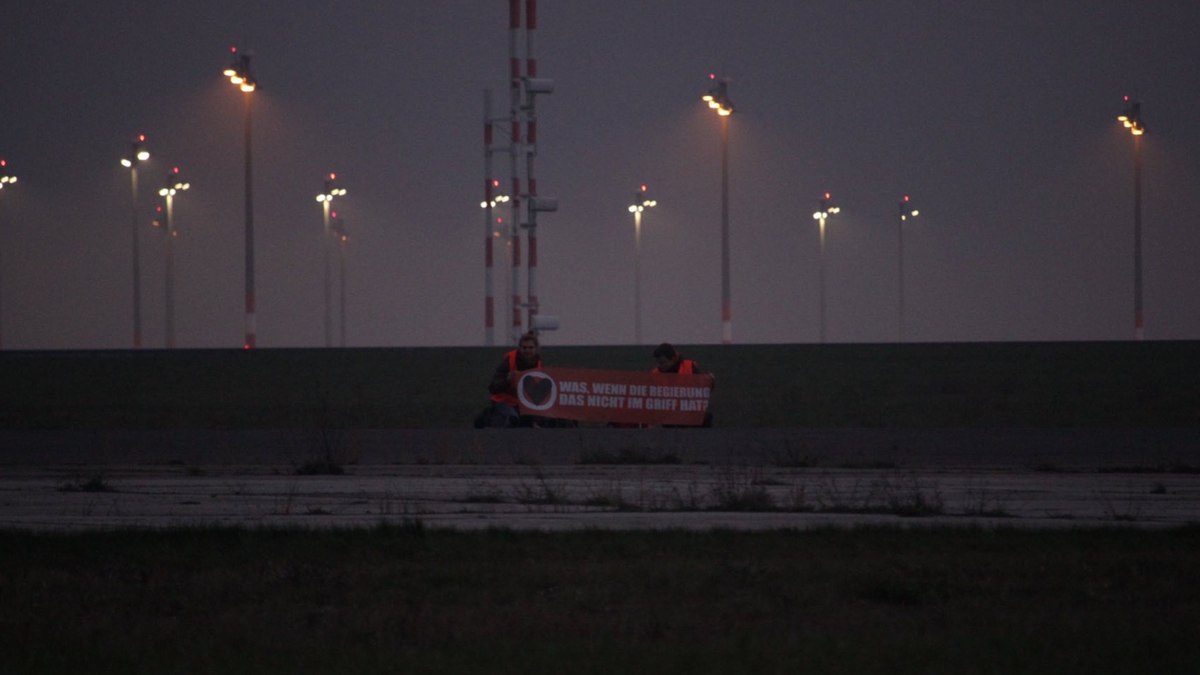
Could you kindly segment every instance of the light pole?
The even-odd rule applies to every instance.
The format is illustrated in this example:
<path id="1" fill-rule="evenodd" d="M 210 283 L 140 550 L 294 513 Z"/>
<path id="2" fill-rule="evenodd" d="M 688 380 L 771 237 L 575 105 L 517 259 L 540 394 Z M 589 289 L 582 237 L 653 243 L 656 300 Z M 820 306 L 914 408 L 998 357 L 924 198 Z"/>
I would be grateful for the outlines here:
<path id="1" fill-rule="evenodd" d="M 492 228 L 494 223 L 502 222 L 502 218 L 494 216 L 495 207 L 510 200 L 509 195 L 493 193 L 500 187 L 500 179 L 487 178 L 485 182 L 484 200 L 479 203 L 484 212 L 485 222 L 485 344 L 490 347 L 494 342 L 494 284 L 493 280 L 495 239 L 502 236 Z M 491 122 L 486 124 L 486 148 L 491 148 Z M 484 154 L 487 158 L 485 171 L 490 171 L 490 150 Z M 511 240 L 507 249 L 511 251 Z"/>
<path id="2" fill-rule="evenodd" d="M 819 210 L 813 214 L 813 218 L 819 222 L 820 261 L 819 272 L 820 284 L 819 288 L 820 296 L 820 342 L 824 343 L 826 339 L 826 284 L 825 280 L 826 274 L 826 255 L 825 238 L 826 222 L 829 216 L 840 212 L 840 207 L 833 205 L 831 199 L 831 194 L 827 191 L 819 202 Z"/>
<path id="3" fill-rule="evenodd" d="M 140 275 L 140 253 L 138 223 L 138 164 L 149 159 L 150 155 L 143 145 L 145 138 L 145 134 L 139 134 L 138 139 L 132 142 L 129 155 L 121 159 L 121 164 L 130 169 L 132 206 L 131 213 L 132 256 L 133 282 L 133 346 L 136 350 L 142 346 L 141 296 Z"/>
<path id="4" fill-rule="evenodd" d="M 647 184 L 642 184 L 639 191 L 635 195 L 633 203 L 628 207 L 628 211 L 634 214 L 635 235 L 635 344 L 642 345 L 640 273 L 641 245 L 641 221 L 644 210 L 656 206 L 656 201 L 650 198 Z"/>
<path id="5" fill-rule="evenodd" d="M 165 345 L 169 349 L 176 347 L 174 317 L 174 276 L 173 239 L 177 236 L 173 218 L 173 199 L 178 192 L 190 189 L 190 184 L 182 181 L 179 175 L 180 171 L 178 167 L 174 167 L 171 172 L 167 174 L 165 185 L 158 193 L 165 199 L 165 226 L 164 233 L 166 237 L 165 252 L 166 257 L 165 264 Z"/>
<path id="6" fill-rule="evenodd" d="M 346 344 L 346 248 L 348 236 L 343 219 L 337 217 L 336 212 L 332 213 L 331 232 L 337 243 L 339 251 L 339 299 L 340 321 L 340 346 L 344 348 Z"/>
<path id="7" fill-rule="evenodd" d="M 244 93 L 245 111 L 244 139 L 245 151 L 245 178 L 244 183 L 245 205 L 245 328 L 244 349 L 253 349 L 256 345 L 256 309 L 254 275 L 254 252 L 252 173 L 252 94 L 257 89 L 257 83 L 250 71 L 250 62 L 251 52 L 238 53 L 237 48 L 233 47 L 231 51 L 234 57 L 233 61 L 222 73 Z"/>
<path id="8" fill-rule="evenodd" d="M 732 344 L 732 323 L 730 279 L 729 226 L 729 194 L 728 167 L 729 145 L 729 118 L 735 110 L 726 90 L 730 79 L 710 74 L 709 78 L 713 85 L 701 99 L 718 114 L 721 124 L 722 157 L 721 162 L 722 177 L 721 192 L 721 253 L 722 315 L 722 344 Z"/>
<path id="9" fill-rule="evenodd" d="M 1125 96 L 1126 107 L 1123 113 L 1117 118 L 1132 134 L 1134 146 L 1134 297 L 1135 341 L 1144 340 L 1144 326 L 1142 276 L 1142 249 L 1141 238 L 1142 234 L 1141 181 L 1142 166 L 1141 137 L 1146 131 L 1140 116 L 1140 102 Z"/>
<path id="10" fill-rule="evenodd" d="M 0 159 L 0 194 L 3 194 L 3 188 L 16 183 L 18 178 L 8 169 L 6 159 Z M 3 345 L 2 338 L 2 309 L 0 309 L 0 349 Z M 0 248 L 0 253 L 2 253 L 3 248 Z M 0 265 L 0 270 L 2 270 L 2 265 Z"/>
<path id="11" fill-rule="evenodd" d="M 316 200 L 322 204 L 324 228 L 324 265 L 325 347 L 332 347 L 331 302 L 331 274 L 330 247 L 335 239 L 330 223 L 331 205 L 334 198 L 345 196 L 347 191 L 343 188 L 334 188 L 336 174 L 330 173 L 324 184 L 324 191 L 316 196 Z"/>
<path id="12" fill-rule="evenodd" d="M 914 218 L 919 215 L 919 211 L 911 205 L 909 195 L 904 195 L 899 203 L 898 236 L 899 269 L 898 286 L 899 297 L 898 308 L 898 342 L 905 342 L 905 287 L 904 260 L 904 223 L 910 218 Z"/>

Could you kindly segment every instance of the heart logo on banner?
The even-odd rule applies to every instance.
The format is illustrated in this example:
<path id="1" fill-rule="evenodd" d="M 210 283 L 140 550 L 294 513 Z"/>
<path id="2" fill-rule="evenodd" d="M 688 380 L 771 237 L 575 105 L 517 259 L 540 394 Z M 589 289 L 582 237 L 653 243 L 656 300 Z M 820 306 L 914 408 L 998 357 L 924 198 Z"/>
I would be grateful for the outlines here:
<path id="1" fill-rule="evenodd" d="M 554 391 L 554 381 L 544 376 L 527 376 L 522 378 L 521 383 L 521 393 L 523 398 L 533 407 L 541 407 L 545 405 Z"/>

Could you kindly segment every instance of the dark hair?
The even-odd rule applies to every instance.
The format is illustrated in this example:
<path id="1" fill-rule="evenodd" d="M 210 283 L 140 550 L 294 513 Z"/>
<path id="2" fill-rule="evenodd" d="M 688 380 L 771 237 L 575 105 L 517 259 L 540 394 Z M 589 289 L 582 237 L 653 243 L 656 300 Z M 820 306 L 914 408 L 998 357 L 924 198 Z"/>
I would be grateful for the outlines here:
<path id="1" fill-rule="evenodd" d="M 655 358 L 663 357 L 671 359 L 676 358 L 677 352 L 671 344 L 664 342 L 655 349 L 652 356 Z"/>
<path id="2" fill-rule="evenodd" d="M 532 340 L 535 346 L 540 349 L 540 341 L 536 332 L 530 331 L 522 334 L 518 341 L 518 346 L 519 344 L 528 340 Z"/>

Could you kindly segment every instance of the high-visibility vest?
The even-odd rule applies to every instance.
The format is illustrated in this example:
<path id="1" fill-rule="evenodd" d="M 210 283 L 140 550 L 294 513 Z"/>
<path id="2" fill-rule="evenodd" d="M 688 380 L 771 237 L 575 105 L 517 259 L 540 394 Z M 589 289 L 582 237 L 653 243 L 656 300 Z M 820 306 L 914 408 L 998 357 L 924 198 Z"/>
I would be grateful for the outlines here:
<path id="1" fill-rule="evenodd" d="M 694 374 L 694 369 L 695 361 L 688 359 L 682 359 L 678 370 L 673 373 L 663 373 L 666 374 L 678 374 L 689 375 Z M 652 372 L 663 372 L 656 367 L 650 370 Z"/>
<path id="2" fill-rule="evenodd" d="M 490 399 L 493 402 L 508 405 L 514 407 L 518 407 L 519 403 L 515 393 L 503 392 L 491 394 Z M 510 382 L 514 373 L 523 372 L 517 369 L 517 350 L 512 350 L 506 354 L 510 376 Z M 542 364 L 540 357 L 532 368 L 540 368 Z"/>

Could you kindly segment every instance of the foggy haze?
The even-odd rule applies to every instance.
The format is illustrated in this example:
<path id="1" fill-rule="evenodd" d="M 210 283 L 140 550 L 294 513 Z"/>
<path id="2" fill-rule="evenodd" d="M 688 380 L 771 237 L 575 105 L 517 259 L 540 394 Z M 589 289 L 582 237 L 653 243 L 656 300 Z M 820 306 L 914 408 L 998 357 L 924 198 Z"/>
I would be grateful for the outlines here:
<path id="1" fill-rule="evenodd" d="M 1124 340 L 1133 338 L 1133 142 L 1117 120 L 1126 94 L 1142 102 L 1143 261 L 1146 339 L 1200 339 L 1200 136 L 1199 5 L 1189 2 L 773 2 L 540 0 L 535 46 L 540 76 L 555 80 L 555 93 L 538 97 L 537 191 L 560 205 L 538 219 L 540 311 L 562 322 L 547 344 L 628 344 L 634 341 L 634 231 L 627 205 L 644 182 L 659 204 L 643 216 L 641 274 L 643 342 L 720 343 L 720 126 L 701 100 L 711 72 L 731 78 L 730 195 L 732 318 L 734 343 L 818 342 L 820 250 L 813 213 L 826 190 L 842 210 L 828 220 L 826 245 L 827 341 L 894 342 L 898 323 L 898 202 L 907 193 L 922 215 L 904 224 L 906 336 L 909 341 Z M 314 197 L 331 171 L 349 194 L 334 205 L 347 230 L 347 342 L 349 346 L 484 345 L 483 90 L 492 89 L 494 116 L 508 114 L 508 2 L 476 0 L 317 3 L 316 2 L 30 2 L 3 10 L 0 153 L 20 182 L 0 190 L 0 332 L 4 349 L 128 349 L 132 340 L 131 176 L 118 162 L 140 132 L 152 157 L 138 169 L 144 346 L 161 348 L 164 340 L 164 238 L 149 226 L 157 192 L 174 165 L 192 186 L 175 199 L 176 332 L 179 347 L 240 347 L 243 339 L 243 96 L 221 75 L 234 45 L 253 51 L 254 203 L 258 347 L 303 347 L 324 345 L 322 212 Z M 507 344 L 507 264 L 496 262 L 496 345 Z M 509 183 L 507 153 L 495 154 L 493 176 Z"/>

